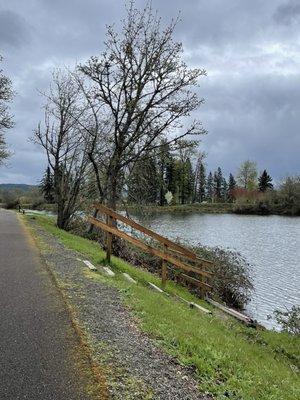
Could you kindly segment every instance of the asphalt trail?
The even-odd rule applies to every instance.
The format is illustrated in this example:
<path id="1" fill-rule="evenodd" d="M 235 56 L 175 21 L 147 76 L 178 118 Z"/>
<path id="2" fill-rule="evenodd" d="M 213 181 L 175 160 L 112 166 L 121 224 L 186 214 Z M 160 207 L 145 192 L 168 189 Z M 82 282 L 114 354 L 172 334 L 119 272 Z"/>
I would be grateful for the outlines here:
<path id="1" fill-rule="evenodd" d="M 0 400 L 7 400 L 27 399 L 34 400 L 79 400 L 90 399 L 86 391 L 88 380 L 81 372 L 78 357 L 80 350 L 79 341 L 73 328 L 63 301 L 34 248 L 30 243 L 23 228 L 16 215 L 12 212 L 0 209 Z"/>

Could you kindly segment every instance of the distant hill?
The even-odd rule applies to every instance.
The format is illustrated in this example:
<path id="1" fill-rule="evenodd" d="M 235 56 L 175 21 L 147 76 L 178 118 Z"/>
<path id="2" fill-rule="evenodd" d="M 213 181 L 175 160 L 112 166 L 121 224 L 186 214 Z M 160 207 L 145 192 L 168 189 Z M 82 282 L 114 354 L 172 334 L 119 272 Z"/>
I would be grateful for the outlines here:
<path id="1" fill-rule="evenodd" d="M 6 184 L 0 184 L 0 190 L 9 190 L 16 189 L 20 190 L 24 192 L 27 192 L 32 189 L 37 187 L 37 185 L 18 184 L 17 184 L 10 183 Z"/>

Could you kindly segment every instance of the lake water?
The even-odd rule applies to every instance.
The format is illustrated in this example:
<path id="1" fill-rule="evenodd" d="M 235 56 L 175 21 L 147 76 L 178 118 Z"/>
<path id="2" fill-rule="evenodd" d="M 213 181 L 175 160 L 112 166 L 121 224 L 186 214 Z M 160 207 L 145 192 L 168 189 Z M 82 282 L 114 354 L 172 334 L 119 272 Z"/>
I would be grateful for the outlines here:
<path id="1" fill-rule="evenodd" d="M 274 321 L 267 320 L 267 315 L 272 313 L 277 308 L 284 309 L 300 303 L 300 217 L 264 216 L 255 216 L 224 214 L 190 214 L 186 215 L 168 214 L 160 214 L 151 218 L 150 227 L 157 232 L 172 239 L 181 238 L 191 244 L 201 244 L 209 246 L 218 246 L 238 251 L 252 266 L 252 273 L 255 289 L 252 295 L 252 299 L 247 308 L 247 313 L 264 325 L 269 328 L 275 327 Z"/>

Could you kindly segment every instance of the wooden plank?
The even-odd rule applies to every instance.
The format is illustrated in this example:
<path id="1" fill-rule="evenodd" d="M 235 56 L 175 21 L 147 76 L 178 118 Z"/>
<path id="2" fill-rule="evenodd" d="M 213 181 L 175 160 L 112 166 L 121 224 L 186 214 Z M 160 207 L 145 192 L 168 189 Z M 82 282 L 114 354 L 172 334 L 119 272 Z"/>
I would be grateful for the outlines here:
<path id="1" fill-rule="evenodd" d="M 197 256 L 195 253 L 172 241 L 145 227 L 130 219 L 99 203 L 95 203 L 94 207 L 117 220 L 119 220 L 135 229 L 136 229 L 149 236 L 155 239 L 171 248 L 175 249 L 180 253 L 196 261 Z"/>
<path id="2" fill-rule="evenodd" d="M 211 299 L 207 298 L 206 301 L 225 312 L 226 313 L 234 317 L 247 324 L 253 324 L 253 320 L 249 317 L 233 309 L 227 307 Z"/>
<path id="3" fill-rule="evenodd" d="M 129 274 L 125 273 L 123 273 L 124 278 L 129 282 L 132 283 L 137 284 L 137 281 L 132 278 Z"/>
<path id="4" fill-rule="evenodd" d="M 88 217 L 89 222 L 90 222 L 96 226 L 121 238 L 126 240 L 139 248 L 144 251 L 161 258 L 177 267 L 186 271 L 194 272 L 201 275 L 208 277 L 212 275 L 210 272 L 202 271 L 195 267 L 185 264 L 179 260 L 169 254 L 165 253 L 160 250 L 153 247 L 131 236 L 126 233 L 121 231 L 114 227 L 108 226 L 104 223 L 92 217 Z"/>
<path id="5" fill-rule="evenodd" d="M 91 270 L 93 271 L 97 271 L 97 268 L 88 260 L 82 260 L 85 265 Z"/>
<path id="6" fill-rule="evenodd" d="M 112 234 L 108 232 L 107 233 L 107 239 L 106 237 L 107 244 L 106 259 L 109 264 L 111 260 L 112 244 Z M 106 217 L 106 222 L 108 226 L 112 226 L 112 220 L 110 216 L 108 214 Z"/>
<path id="7" fill-rule="evenodd" d="M 195 308 L 200 311 L 208 314 L 212 314 L 213 313 L 209 310 L 201 306 L 196 303 L 191 302 L 190 305 L 191 308 Z"/>
<path id="8" fill-rule="evenodd" d="M 212 288 L 209 284 L 202 282 L 199 280 L 195 278 L 188 275 L 182 273 L 180 276 L 181 277 L 190 282 L 200 287 L 205 288 L 211 290 Z"/>
<path id="9" fill-rule="evenodd" d="M 150 282 L 148 282 L 148 285 L 153 289 L 159 292 L 160 293 L 165 293 L 164 291 L 154 284 Z"/>
<path id="10" fill-rule="evenodd" d="M 167 277 L 167 265 L 165 260 L 163 258 L 162 260 L 162 270 L 161 274 L 162 280 L 162 285 L 164 289 L 166 287 Z M 164 245 L 164 253 L 168 252 L 167 251 L 167 247 L 168 246 Z"/>
<path id="11" fill-rule="evenodd" d="M 173 249 L 169 249 L 171 253 L 172 252 L 176 254 L 176 255 L 180 257 L 185 258 L 196 263 L 196 266 L 205 267 L 212 267 L 214 263 L 211 261 L 199 258 L 196 254 L 196 258 L 194 257 L 189 257 L 188 255 L 184 255 L 177 251 L 178 250 Z"/>

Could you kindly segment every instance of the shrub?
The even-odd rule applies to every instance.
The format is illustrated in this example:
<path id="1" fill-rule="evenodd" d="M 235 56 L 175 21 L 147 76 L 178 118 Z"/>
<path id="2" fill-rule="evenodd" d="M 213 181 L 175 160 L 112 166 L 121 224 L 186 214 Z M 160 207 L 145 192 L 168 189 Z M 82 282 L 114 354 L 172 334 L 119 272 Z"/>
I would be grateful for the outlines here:
<path id="1" fill-rule="evenodd" d="M 287 332 L 294 335 L 300 335 L 300 306 L 291 306 L 293 307 L 289 310 L 284 311 L 280 310 L 275 310 L 274 312 L 274 316 L 277 322 L 281 327 L 282 331 Z"/>
<path id="2" fill-rule="evenodd" d="M 251 291 L 253 290 L 253 285 L 251 275 L 251 268 L 249 263 L 237 252 L 226 249 L 226 250 L 219 247 L 214 247 L 212 248 L 200 246 L 194 247 L 194 251 L 198 253 L 200 257 L 213 261 L 214 268 L 212 269 L 213 275 L 211 282 L 213 290 L 212 291 L 213 296 L 218 298 L 229 306 L 242 310 L 250 300 Z"/>

